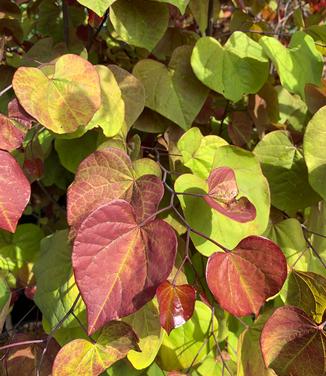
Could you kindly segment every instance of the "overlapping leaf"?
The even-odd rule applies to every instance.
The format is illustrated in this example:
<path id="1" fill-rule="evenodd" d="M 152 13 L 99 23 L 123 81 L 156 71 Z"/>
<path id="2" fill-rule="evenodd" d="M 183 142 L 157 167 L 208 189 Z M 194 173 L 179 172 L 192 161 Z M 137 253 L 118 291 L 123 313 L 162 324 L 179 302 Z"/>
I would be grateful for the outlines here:
<path id="1" fill-rule="evenodd" d="M 123 200 L 113 200 L 92 212 L 81 224 L 74 242 L 72 258 L 74 272 L 77 284 L 87 308 L 88 330 L 90 334 L 100 328 L 108 321 L 126 316 L 136 311 L 153 298 L 157 286 L 167 278 L 171 271 L 175 260 L 177 243 L 175 234 L 171 227 L 163 221 L 158 219 L 147 221 L 143 225 L 137 221 L 137 217 L 131 205 Z M 104 273 L 98 273 L 99 268 Z"/>
<path id="2" fill-rule="evenodd" d="M 184 129 L 189 129 L 192 123 L 205 101 L 209 90 L 197 80 L 192 71 L 190 63 L 190 57 L 192 49 L 190 46 L 181 46 L 174 50 L 173 54 L 169 63 L 168 67 L 161 63 L 150 59 L 142 60 L 134 67 L 133 73 L 144 84 L 146 97 L 146 106 L 166 117 L 177 124 Z"/>
<path id="3" fill-rule="evenodd" d="M 113 321 L 102 330 L 95 344 L 87 340 L 81 339 L 77 339 L 69 343 L 62 348 L 57 355 L 53 367 L 53 376 L 98 376 L 104 371 L 117 361 L 125 357 L 129 350 L 138 348 L 138 338 L 129 325 L 123 322 Z"/>
<path id="4" fill-rule="evenodd" d="M 215 39 L 211 37 L 204 37 L 199 39 L 194 48 L 191 59 L 191 65 L 197 78 L 213 90 L 224 95 L 226 98 L 236 102 L 240 100 L 244 95 L 258 92 L 267 80 L 268 74 L 268 61 L 263 52 L 263 48 L 244 33 L 238 31 L 233 33 L 224 47 Z"/>
<path id="5" fill-rule="evenodd" d="M 285 306 L 277 309 L 269 319 L 263 329 L 261 339 L 261 346 L 266 367 L 274 369 L 278 376 L 286 376 L 290 375 L 297 376 L 317 376 L 324 375 L 326 371 L 325 357 L 326 337 L 322 328 L 317 326 L 301 309 L 291 306 Z"/>
<path id="6" fill-rule="evenodd" d="M 238 222 L 245 223 L 254 220 L 256 216 L 256 210 L 253 204 L 245 197 L 237 198 L 239 191 L 238 189 L 234 171 L 230 168 L 226 167 L 221 167 L 213 170 L 210 174 L 207 180 L 208 186 L 208 193 L 204 196 L 204 200 L 214 209 Z"/>
<path id="7" fill-rule="evenodd" d="M 11 299 L 11 293 L 8 285 L 6 281 L 3 277 L 0 277 L 0 330 L 2 331 L 4 325 L 8 314 L 9 312 L 10 303 Z"/>
<path id="8" fill-rule="evenodd" d="M 99 77 L 95 67 L 90 63 L 77 55 L 68 54 L 60 57 L 56 62 L 54 68 L 54 73 L 45 74 L 41 69 L 29 67 L 22 67 L 17 70 L 13 79 L 13 87 L 19 101 L 25 110 L 47 128 L 57 133 L 71 133 L 75 131 L 80 127 L 86 126 L 101 105 L 101 91 Z M 70 69 L 73 65 L 74 69 Z"/>
<path id="9" fill-rule="evenodd" d="M 266 299 L 276 294 L 282 287 L 287 275 L 287 269 L 286 260 L 280 248 L 274 243 L 266 238 L 254 236 L 250 236 L 242 240 L 233 251 L 226 253 L 216 253 L 211 256 L 208 261 L 206 271 L 206 277 L 208 285 L 212 293 L 223 309 L 236 316 L 245 316 L 253 313 L 258 316 L 259 311 Z"/>
<path id="10" fill-rule="evenodd" d="M 309 83 L 319 85 L 321 80 L 323 68 L 323 59 L 321 54 L 316 47 L 313 38 L 302 31 L 297 31 L 292 37 L 289 46 L 286 47 L 279 41 L 275 38 L 267 36 L 263 36 L 259 42 L 264 51 L 274 64 L 280 77 L 282 85 L 291 92 L 300 94 L 303 99 L 305 94 L 304 92 L 305 85 Z M 302 69 L 306 67 L 310 67 L 310 69 Z"/>
<path id="11" fill-rule="evenodd" d="M 195 289 L 189 285 L 182 285 L 176 286 L 165 280 L 157 289 L 156 293 L 159 305 L 160 313 L 160 321 L 163 328 L 170 334 L 171 330 L 181 326 L 190 319 L 193 313 L 195 304 L 195 295 L 196 297 Z"/>
<path id="12" fill-rule="evenodd" d="M 155 211 L 163 195 L 163 186 L 161 180 L 155 176 L 142 176 L 137 179 L 137 175 L 133 168 L 132 163 L 128 155 L 122 150 L 115 148 L 107 148 L 95 152 L 85 159 L 80 165 L 77 171 L 74 181 L 68 190 L 68 223 L 76 230 L 90 212 L 105 203 L 107 203 L 114 199 L 122 199 L 135 202 L 135 207 L 136 215 L 143 218 L 152 215 Z"/>
<path id="13" fill-rule="evenodd" d="M 0 177 L 0 228 L 11 232 L 15 232 L 17 224 L 30 198 L 31 190 L 30 184 L 16 161 L 8 152 L 0 150 L 0 168 L 1 172 Z"/>

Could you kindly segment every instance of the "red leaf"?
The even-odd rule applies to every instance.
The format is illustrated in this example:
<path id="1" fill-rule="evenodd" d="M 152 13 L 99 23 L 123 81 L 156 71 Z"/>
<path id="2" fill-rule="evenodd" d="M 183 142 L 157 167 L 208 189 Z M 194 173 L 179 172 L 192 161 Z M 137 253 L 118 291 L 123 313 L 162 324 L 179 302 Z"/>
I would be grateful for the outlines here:
<path id="1" fill-rule="evenodd" d="M 20 104 L 17 99 L 18 98 L 15 98 L 9 102 L 8 107 L 8 117 L 24 125 L 27 129 L 31 128 L 33 122 L 37 121 L 27 113 Z"/>
<path id="2" fill-rule="evenodd" d="M 293 306 L 283 306 L 276 310 L 266 323 L 263 329 L 261 337 L 261 346 L 266 367 L 271 367 L 280 376 L 308 376 L 316 376 L 325 375 L 326 369 L 325 359 L 326 337 L 322 328 L 317 326 L 301 309 Z"/>
<path id="3" fill-rule="evenodd" d="M 256 216 L 256 210 L 253 204 L 245 197 L 241 197 L 240 199 L 236 199 L 236 197 L 239 193 L 234 172 L 231 168 L 225 167 L 213 169 L 207 180 L 209 192 L 204 196 L 204 200 L 214 209 L 235 221 L 243 223 L 254 220 Z"/>
<path id="4" fill-rule="evenodd" d="M 280 248 L 273 242 L 266 238 L 255 236 L 251 236 L 242 240 L 232 252 L 224 253 L 216 253 L 211 256 L 208 261 L 206 271 L 206 277 L 208 285 L 212 293 L 223 309 L 236 316 L 245 316 L 252 313 L 258 314 L 261 307 L 267 298 L 276 294 L 281 288 L 287 276 L 287 267 L 286 260 Z"/>
<path id="5" fill-rule="evenodd" d="M 20 147 L 24 139 L 26 132 L 19 128 L 15 122 L 11 119 L 1 114 L 0 115 L 0 149 L 5 150 L 10 152 Z"/>
<path id="6" fill-rule="evenodd" d="M 167 223 L 158 219 L 141 226 L 137 224 L 135 212 L 130 204 L 123 200 L 115 200 L 107 204 L 103 205 L 90 214 L 81 225 L 74 242 L 72 260 L 76 281 L 87 308 L 88 324 L 88 330 L 90 334 L 96 331 L 108 321 L 126 316 L 138 310 L 154 296 L 156 289 L 161 282 L 167 279 L 172 269 L 176 255 L 177 242 L 175 233 Z"/>
<path id="7" fill-rule="evenodd" d="M 156 212 L 159 203 L 164 193 L 163 185 L 158 177 L 151 176 L 144 176 L 136 180 L 131 161 L 128 155 L 122 150 L 115 148 L 108 148 L 93 153 L 80 164 L 73 183 L 68 190 L 67 207 L 68 222 L 76 232 L 81 223 L 87 216 L 87 215 L 100 206 L 115 199 L 123 199 L 129 202 L 133 200 L 135 203 L 137 217 L 141 219 L 151 215 Z"/>
<path id="8" fill-rule="evenodd" d="M 189 285 L 174 286 L 170 282 L 166 281 L 158 286 L 156 293 L 159 305 L 160 317 L 161 326 L 167 331 L 168 335 L 172 329 L 182 326 L 186 321 L 190 319 L 194 311 L 195 299 L 195 289 Z"/>
<path id="9" fill-rule="evenodd" d="M 30 184 L 15 159 L 7 152 L 0 150 L 0 172 L 1 170 L 0 179 L 0 228 L 11 232 L 15 232 L 18 221 L 22 214 L 30 198 L 31 191 Z"/>

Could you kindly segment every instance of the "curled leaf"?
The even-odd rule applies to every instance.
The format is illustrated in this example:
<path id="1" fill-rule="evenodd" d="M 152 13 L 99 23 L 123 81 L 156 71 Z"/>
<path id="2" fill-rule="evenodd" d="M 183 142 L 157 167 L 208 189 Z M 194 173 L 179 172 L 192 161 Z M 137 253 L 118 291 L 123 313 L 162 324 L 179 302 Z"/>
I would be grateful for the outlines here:
<path id="1" fill-rule="evenodd" d="M 208 186 L 208 193 L 204 196 L 204 200 L 214 209 L 234 220 L 243 223 L 251 221 L 256 218 L 256 210 L 254 206 L 246 197 L 236 198 L 239 192 L 234 171 L 230 168 L 226 167 L 220 167 L 213 170 L 210 174 L 207 180 Z"/>
<path id="2" fill-rule="evenodd" d="M 168 335 L 172 329 L 182 326 L 186 321 L 190 319 L 193 313 L 195 304 L 195 289 L 189 285 L 176 286 L 167 281 L 161 283 L 156 292 L 159 305 L 160 315 L 160 320 L 162 327 L 167 331 Z"/>
<path id="3" fill-rule="evenodd" d="M 249 236 L 241 241 L 233 251 L 226 253 L 216 253 L 211 256 L 208 261 L 206 271 L 206 280 L 211 291 L 221 307 L 236 316 L 245 316 L 253 313 L 258 316 L 259 311 L 266 299 L 276 294 L 282 287 L 287 275 L 287 267 L 286 260 L 280 248 L 273 242 L 266 238 L 255 236 Z"/>

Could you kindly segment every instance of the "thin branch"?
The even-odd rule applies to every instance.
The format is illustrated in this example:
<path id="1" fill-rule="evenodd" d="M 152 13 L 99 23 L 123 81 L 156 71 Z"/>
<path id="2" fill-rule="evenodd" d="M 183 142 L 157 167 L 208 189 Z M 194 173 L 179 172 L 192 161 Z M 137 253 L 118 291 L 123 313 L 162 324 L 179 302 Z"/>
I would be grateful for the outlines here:
<path id="1" fill-rule="evenodd" d="M 326 269 L 326 263 L 323 259 L 319 254 L 312 244 L 309 240 L 307 236 L 307 235 L 306 231 L 303 231 L 303 234 L 307 244 L 312 251 L 313 253 L 319 260 L 325 269 Z"/>
<path id="2" fill-rule="evenodd" d="M 12 89 L 12 87 L 14 86 L 10 85 L 8 86 L 1 91 L 0 93 L 0 97 L 4 95 L 5 93 L 11 89 Z"/>
<path id="3" fill-rule="evenodd" d="M 88 47 L 87 45 L 87 50 L 90 51 L 93 45 L 95 40 L 99 34 L 105 23 L 108 17 L 109 13 L 109 9 L 107 9 L 107 11 L 105 13 L 99 26 L 95 32 L 89 40 Z"/>
<path id="4" fill-rule="evenodd" d="M 208 14 L 207 23 L 206 36 L 212 36 L 214 31 L 214 0 L 209 0 L 208 7 Z"/>
<path id="5" fill-rule="evenodd" d="M 12 348 L 17 347 L 23 346 L 36 344 L 40 343 L 44 343 L 44 342 L 43 338 L 42 340 L 31 340 L 19 342 L 13 343 L 3 346 L 0 347 L 0 351 Z"/>
<path id="6" fill-rule="evenodd" d="M 326 235 L 321 234 L 316 232 L 309 229 L 303 224 L 301 224 L 301 227 L 307 232 L 316 236 L 321 237 L 326 239 Z"/>

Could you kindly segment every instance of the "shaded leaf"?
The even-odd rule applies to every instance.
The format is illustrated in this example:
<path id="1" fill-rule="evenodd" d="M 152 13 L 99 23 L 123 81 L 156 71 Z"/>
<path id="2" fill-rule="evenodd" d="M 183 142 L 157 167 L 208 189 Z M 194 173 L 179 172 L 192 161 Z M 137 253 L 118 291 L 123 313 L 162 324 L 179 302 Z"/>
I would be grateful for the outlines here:
<path id="1" fill-rule="evenodd" d="M 25 137 L 27 130 L 23 126 L 19 126 L 17 122 L 4 115 L 0 114 L 0 149 L 5 150 L 10 152 L 20 147 Z"/>
<path id="2" fill-rule="evenodd" d="M 268 76 L 268 61 L 264 55 L 261 47 L 244 33 L 236 31 L 231 36 L 223 47 L 218 41 L 211 37 L 204 37 L 199 39 L 194 48 L 191 59 L 191 65 L 197 78 L 210 88 L 215 91 L 222 94 L 227 98 L 235 102 L 239 101 L 244 95 L 258 92 L 266 81 Z"/>
<path id="3" fill-rule="evenodd" d="M 141 80 L 145 87 L 146 101 L 146 106 L 179 125 L 183 129 L 189 129 L 192 123 L 205 101 L 208 94 L 208 89 L 197 80 L 192 71 L 190 63 L 190 59 L 192 47 L 188 46 L 182 46 L 175 49 L 168 66 L 153 60 L 148 59 L 142 60 L 135 65 L 133 72 L 134 75 Z"/>
<path id="4" fill-rule="evenodd" d="M 53 376 L 77 376 L 81 375 L 90 376 L 98 376 L 115 362 L 125 357 L 130 349 L 138 348 L 137 344 L 138 338 L 129 325 L 125 323 L 116 321 L 112 321 L 101 331 L 95 344 L 87 340 L 81 339 L 77 339 L 67 344 L 60 350 L 55 359 L 53 367 Z"/>
<path id="5" fill-rule="evenodd" d="M 136 311 L 153 298 L 157 286 L 168 277 L 172 269 L 176 254 L 177 240 L 174 232 L 171 227 L 162 220 L 156 219 L 143 225 L 136 222 L 136 217 L 132 207 L 128 202 L 121 200 L 115 200 L 100 207 L 91 213 L 83 222 L 79 229 L 74 242 L 72 258 L 74 272 L 77 284 L 87 308 L 88 330 L 90 334 L 100 328 L 108 321 L 126 316 Z M 98 273 L 99 267 L 104 273 Z"/>
<path id="6" fill-rule="evenodd" d="M 314 114 L 321 108 L 325 106 L 326 106 L 326 82 L 324 79 L 322 82 L 322 86 L 320 87 L 316 85 L 311 84 L 307 84 L 305 87 L 305 96 L 306 102 L 310 112 Z"/>
<path id="7" fill-rule="evenodd" d="M 110 19 L 115 30 L 121 39 L 131 45 L 145 48 L 150 51 L 152 50 L 163 36 L 168 26 L 169 18 L 169 12 L 166 4 L 159 4 L 155 2 L 147 0 L 134 0 L 131 2 L 128 0 L 119 0 L 112 5 L 110 12 Z"/>
<path id="8" fill-rule="evenodd" d="M 307 272 L 292 270 L 289 276 L 288 286 L 287 287 L 286 304 L 295 306 L 300 308 L 317 323 L 320 323 L 323 319 L 326 308 L 326 279 L 322 276 L 311 272 Z"/>
<path id="9" fill-rule="evenodd" d="M 71 133 L 77 130 L 79 127 L 86 126 L 101 105 L 101 91 L 98 73 L 92 64 L 77 55 L 68 54 L 60 57 L 55 63 L 53 75 L 47 75 L 37 68 L 22 67 L 17 70 L 13 79 L 13 86 L 16 95 L 19 101 L 25 110 L 47 128 L 57 133 Z M 36 86 L 39 90 L 34 90 Z M 70 69 L 73 65 L 74 69 Z"/>
<path id="10" fill-rule="evenodd" d="M 2 332 L 7 316 L 9 313 L 10 304 L 11 300 L 11 292 L 8 285 L 6 281 L 3 277 L 0 277 L 0 331 Z"/>
<path id="11" fill-rule="evenodd" d="M 320 141 L 325 139 L 326 125 L 326 106 L 324 106 L 315 114 L 307 126 L 304 138 L 304 154 L 308 169 L 309 175 L 309 182 L 316 192 L 318 192 L 326 201 L 326 192 L 325 185 L 323 182 L 326 176 L 326 156 L 322 144 L 324 143 Z"/>
<path id="12" fill-rule="evenodd" d="M 255 219 L 256 215 L 256 210 L 252 203 L 245 197 L 236 198 L 239 192 L 234 171 L 230 168 L 226 167 L 221 167 L 212 170 L 207 180 L 208 186 L 208 193 L 204 196 L 204 200 L 214 209 L 238 222 L 244 223 Z"/>
<path id="13" fill-rule="evenodd" d="M 30 198 L 31 190 L 30 184 L 15 159 L 7 152 L 0 150 L 0 168 L 1 172 L 0 177 L 0 228 L 11 232 L 15 232 L 17 224 Z"/>
<path id="14" fill-rule="evenodd" d="M 323 330 L 314 323 L 301 309 L 291 306 L 285 306 L 277 309 L 269 319 L 263 329 L 261 339 L 261 346 L 265 363 L 267 367 L 271 367 L 280 376 L 286 376 L 290 375 L 297 376 L 317 376 L 324 375 L 326 371 L 325 356 L 326 339 Z"/>
<path id="15" fill-rule="evenodd" d="M 305 84 L 310 83 L 318 85 L 320 84 L 323 68 L 323 59 L 321 54 L 316 48 L 313 38 L 302 31 L 298 31 L 292 35 L 290 43 L 288 47 L 283 46 L 275 37 L 263 36 L 259 42 L 264 51 L 274 64 L 279 74 L 282 85 L 290 92 L 300 94 L 303 99 Z M 301 69 L 304 67 L 310 67 L 310 69 Z"/>
<path id="16" fill-rule="evenodd" d="M 158 300 L 160 312 L 160 320 L 162 327 L 167 331 L 168 335 L 173 329 L 181 326 L 190 319 L 193 313 L 194 309 L 196 293 L 194 288 L 189 285 L 182 285 L 176 286 L 167 281 L 165 281 L 159 285 L 156 291 L 156 295 Z"/>
<path id="17" fill-rule="evenodd" d="M 282 287 L 287 275 L 287 269 L 286 260 L 280 248 L 274 243 L 266 238 L 254 236 L 250 236 L 242 240 L 232 252 L 224 253 L 215 253 L 209 258 L 206 269 L 206 277 L 208 285 L 215 298 L 221 306 L 224 309 L 236 316 L 245 316 L 253 313 L 257 316 L 266 299 L 276 294 Z"/>
<path id="18" fill-rule="evenodd" d="M 8 117 L 24 125 L 26 129 L 27 129 L 31 128 L 32 124 L 35 120 L 25 111 L 16 98 L 15 98 L 8 103 Z"/>

